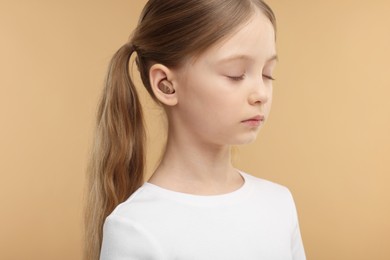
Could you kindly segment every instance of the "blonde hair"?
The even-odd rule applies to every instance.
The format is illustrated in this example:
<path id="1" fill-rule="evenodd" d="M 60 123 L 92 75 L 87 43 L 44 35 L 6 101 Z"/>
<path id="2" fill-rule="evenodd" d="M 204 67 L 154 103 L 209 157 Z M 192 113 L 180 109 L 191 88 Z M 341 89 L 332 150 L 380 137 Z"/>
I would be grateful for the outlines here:
<path id="1" fill-rule="evenodd" d="M 143 84 L 151 96 L 155 99 L 150 85 L 148 73 L 152 64 L 159 63 L 172 68 L 179 66 L 188 58 L 200 54 L 208 48 L 230 34 L 237 28 L 248 20 L 254 12 L 256 7 L 265 14 L 276 28 L 274 15 L 271 9 L 261 0 L 149 0 L 143 10 L 138 25 L 129 41 L 118 50 L 111 60 L 105 85 L 99 105 L 93 146 L 88 171 L 88 175 L 85 214 L 85 235 L 84 260 L 95 260 L 99 258 L 104 220 L 118 204 L 124 201 L 143 184 L 143 178 L 145 155 L 145 134 L 142 110 L 135 86 L 129 74 L 129 61 L 133 53 L 137 53 L 136 60 Z"/>

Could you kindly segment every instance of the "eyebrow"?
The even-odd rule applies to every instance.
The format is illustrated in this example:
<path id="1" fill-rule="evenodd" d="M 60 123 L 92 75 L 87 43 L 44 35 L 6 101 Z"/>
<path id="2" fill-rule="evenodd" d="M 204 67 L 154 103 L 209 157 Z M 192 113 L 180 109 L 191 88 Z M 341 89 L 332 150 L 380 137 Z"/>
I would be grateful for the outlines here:
<path id="1" fill-rule="evenodd" d="M 251 61 L 255 60 L 250 56 L 241 54 L 237 55 L 233 55 L 229 57 L 223 58 L 219 61 L 217 62 L 219 63 L 223 63 L 236 60 L 247 60 Z M 268 62 L 270 62 L 275 60 L 277 61 L 279 60 L 277 55 L 275 54 L 273 55 L 265 61 Z"/>

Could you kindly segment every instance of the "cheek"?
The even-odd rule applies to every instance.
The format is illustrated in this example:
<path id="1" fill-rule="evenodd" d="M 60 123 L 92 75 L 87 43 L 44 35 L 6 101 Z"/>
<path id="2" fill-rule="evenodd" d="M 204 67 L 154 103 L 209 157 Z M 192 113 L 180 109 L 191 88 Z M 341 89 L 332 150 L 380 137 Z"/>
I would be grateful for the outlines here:
<path id="1" fill-rule="evenodd" d="M 219 121 L 228 116 L 232 116 L 232 113 L 237 110 L 240 95 L 237 95 L 237 89 L 228 85 L 225 78 L 209 70 L 203 69 L 207 66 L 203 66 L 201 71 L 199 68 L 193 68 L 190 73 L 187 74 L 186 81 L 180 82 L 183 84 L 181 93 L 179 93 L 179 103 L 186 107 L 186 113 L 196 116 L 201 116 L 206 120 L 214 120 Z"/>
<path id="2" fill-rule="evenodd" d="M 212 110 L 215 100 L 209 88 L 212 87 L 207 85 L 201 80 L 197 80 L 189 79 L 182 87 L 180 92 L 178 92 L 179 105 L 177 108 L 184 117 L 184 121 L 190 118 L 198 120 L 202 119 L 202 117 L 207 118 L 209 115 L 208 111 Z"/>
<path id="3" fill-rule="evenodd" d="M 270 91 L 269 97 L 265 106 L 266 106 L 267 114 L 269 114 L 272 106 L 273 98 L 273 94 L 272 87 Z"/>
<path id="4" fill-rule="evenodd" d="M 271 87 L 269 91 L 269 95 L 267 103 L 268 101 L 269 105 L 271 105 L 273 98 L 273 88 Z"/>
<path id="5" fill-rule="evenodd" d="M 197 75 L 191 75 L 184 84 L 182 90 L 183 88 L 182 95 L 178 98 L 182 98 L 182 102 L 188 102 L 192 103 L 192 105 L 196 104 L 202 108 L 205 108 L 216 103 L 218 103 L 222 92 L 218 90 L 220 85 L 213 77 L 205 75 L 204 74 L 200 75 L 196 74 Z"/>

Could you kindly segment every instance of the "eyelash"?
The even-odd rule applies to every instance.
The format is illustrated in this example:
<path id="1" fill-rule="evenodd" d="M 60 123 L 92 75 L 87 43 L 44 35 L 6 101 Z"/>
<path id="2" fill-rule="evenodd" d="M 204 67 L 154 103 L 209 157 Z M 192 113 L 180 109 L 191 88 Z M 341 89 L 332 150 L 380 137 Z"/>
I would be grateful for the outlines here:
<path id="1" fill-rule="evenodd" d="M 262 76 L 269 80 L 273 81 L 276 79 L 271 76 L 265 75 L 264 75 Z"/>
<path id="2" fill-rule="evenodd" d="M 244 79 L 245 77 L 245 73 L 244 75 L 238 76 L 229 76 L 227 77 L 234 81 L 239 81 Z M 263 75 L 263 77 L 269 80 L 273 81 L 276 79 L 272 77 L 273 76 Z"/>
<path id="3" fill-rule="evenodd" d="M 231 80 L 236 81 L 240 81 L 244 79 L 245 78 L 245 74 L 244 74 L 240 76 L 228 76 Z"/>

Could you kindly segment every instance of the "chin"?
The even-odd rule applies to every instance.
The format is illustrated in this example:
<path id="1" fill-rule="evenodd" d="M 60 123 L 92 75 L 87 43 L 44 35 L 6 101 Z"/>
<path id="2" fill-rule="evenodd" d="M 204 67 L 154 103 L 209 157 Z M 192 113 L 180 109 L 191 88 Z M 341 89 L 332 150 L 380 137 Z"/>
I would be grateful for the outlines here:
<path id="1" fill-rule="evenodd" d="M 243 145 L 253 143 L 257 138 L 258 132 L 252 132 L 254 133 L 249 133 L 241 136 L 236 139 L 232 144 L 233 145 Z"/>

